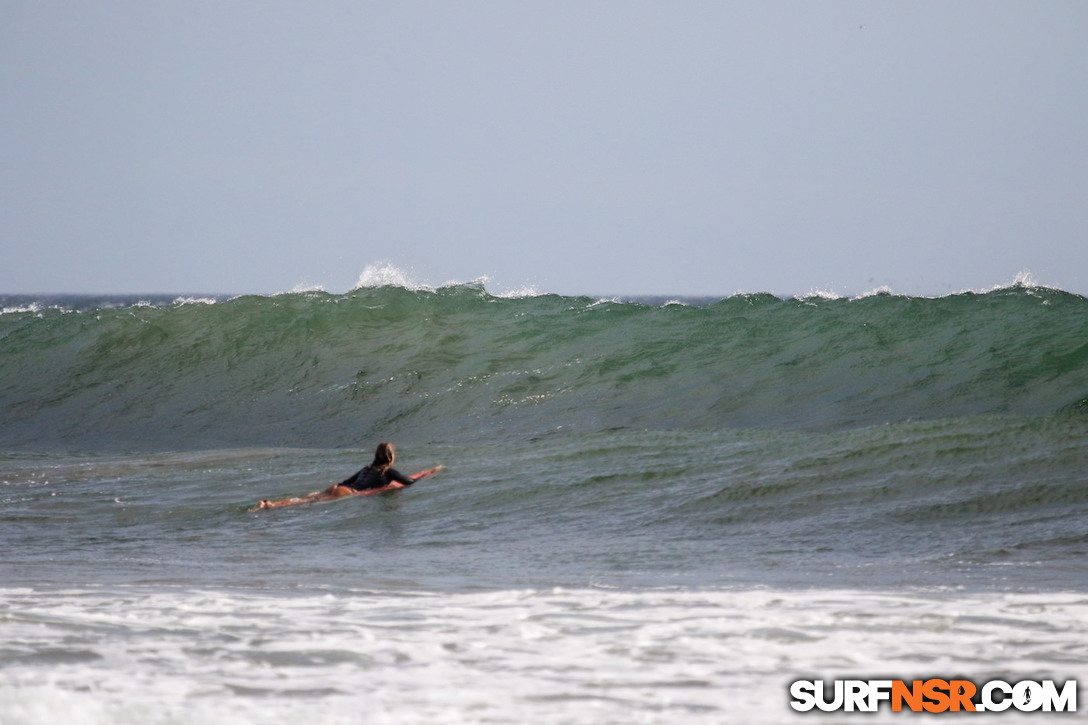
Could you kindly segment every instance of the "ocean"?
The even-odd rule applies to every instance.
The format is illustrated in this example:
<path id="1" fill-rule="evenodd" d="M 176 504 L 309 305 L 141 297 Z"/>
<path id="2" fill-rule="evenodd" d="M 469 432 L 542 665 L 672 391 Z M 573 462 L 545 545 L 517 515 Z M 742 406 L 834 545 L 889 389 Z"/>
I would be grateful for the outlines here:
<path id="1" fill-rule="evenodd" d="M 0 724 L 29 723 L 658 723 L 899 722 L 930 718 L 910 712 L 797 712 L 791 704 L 791 682 L 854 679 L 1088 682 L 1088 298 L 1019 281 L 1006 287 L 926 299 L 879 292 L 854 298 L 736 294 L 722 299 L 568 297 L 545 294 L 492 295 L 483 284 L 361 286 L 343 295 L 316 291 L 241 297 L 0 297 Z M 407 474 L 442 463 L 442 472 L 404 491 L 256 512 L 253 502 L 318 491 L 367 464 L 380 440 L 397 445 L 397 468 Z M 1045 719 L 1048 713 L 1015 708 L 994 717 L 1004 723 Z"/>

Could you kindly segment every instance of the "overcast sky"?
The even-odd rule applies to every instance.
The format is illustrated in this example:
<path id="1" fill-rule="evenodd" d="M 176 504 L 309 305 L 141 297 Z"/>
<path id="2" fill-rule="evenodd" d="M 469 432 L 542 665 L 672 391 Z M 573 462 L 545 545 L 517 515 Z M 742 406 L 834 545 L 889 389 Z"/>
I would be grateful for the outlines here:
<path id="1" fill-rule="evenodd" d="M 785 296 L 821 290 L 854 295 L 885 285 L 899 293 L 934 295 L 1009 283 L 1023 270 L 1043 284 L 1088 294 L 1088 1 L 1027 1 L 579 1 L 403 2 L 323 1 L 30 2 L 0 0 L 0 292 L 270 293 L 307 285 L 342 293 L 354 286 L 367 265 L 387 262 L 432 285 L 489 276 L 492 291 L 527 286 L 556 293 L 714 295 L 766 291 Z"/>

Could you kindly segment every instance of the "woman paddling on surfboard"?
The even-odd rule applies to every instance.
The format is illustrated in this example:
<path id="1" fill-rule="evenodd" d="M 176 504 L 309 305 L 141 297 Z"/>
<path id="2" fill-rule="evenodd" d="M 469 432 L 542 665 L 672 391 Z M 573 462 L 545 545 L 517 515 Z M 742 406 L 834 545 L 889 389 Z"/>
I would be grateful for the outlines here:
<path id="1" fill-rule="evenodd" d="M 410 477 L 403 474 L 392 468 L 395 458 L 394 444 L 383 442 L 377 446 L 374 459 L 371 463 L 340 483 L 333 485 L 321 492 L 316 492 L 305 497 L 284 499 L 280 501 L 261 500 L 255 508 L 261 509 L 321 501 L 331 500 L 368 491 L 383 489 L 395 483 L 407 486 L 436 472 L 441 466 L 433 468 Z"/>
<path id="2" fill-rule="evenodd" d="M 395 481 L 401 483 L 406 486 L 415 483 L 413 479 L 404 475 L 392 468 L 395 458 L 395 450 L 393 444 L 386 442 L 381 442 L 377 447 L 373 461 L 355 474 L 330 488 L 345 487 L 354 491 L 360 491 L 384 487 Z"/>

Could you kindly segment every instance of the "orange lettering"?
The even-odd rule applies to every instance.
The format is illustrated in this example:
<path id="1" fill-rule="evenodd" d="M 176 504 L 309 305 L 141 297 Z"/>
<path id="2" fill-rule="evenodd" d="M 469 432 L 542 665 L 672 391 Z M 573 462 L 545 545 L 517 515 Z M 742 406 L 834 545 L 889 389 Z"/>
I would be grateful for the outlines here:
<path id="1" fill-rule="evenodd" d="M 930 701 L 924 703 L 924 709 L 929 712 L 938 713 L 946 711 L 949 707 L 949 697 L 945 693 L 949 690 L 949 686 L 948 682 L 940 679 L 932 679 L 926 681 L 923 685 L 922 692 L 924 697 Z"/>
<path id="2" fill-rule="evenodd" d="M 965 680 L 953 680 L 949 682 L 950 701 L 950 710 L 958 712 L 962 706 L 963 710 L 972 712 L 976 711 L 975 706 L 971 700 L 976 691 L 976 686 L 972 682 Z"/>
<path id="3" fill-rule="evenodd" d="M 895 680 L 892 685 L 891 702 L 892 711 L 901 712 L 904 700 L 910 709 L 915 712 L 919 712 L 923 709 L 922 690 L 922 681 L 918 680 L 914 680 L 911 688 L 907 687 L 906 683 L 900 680 Z"/>

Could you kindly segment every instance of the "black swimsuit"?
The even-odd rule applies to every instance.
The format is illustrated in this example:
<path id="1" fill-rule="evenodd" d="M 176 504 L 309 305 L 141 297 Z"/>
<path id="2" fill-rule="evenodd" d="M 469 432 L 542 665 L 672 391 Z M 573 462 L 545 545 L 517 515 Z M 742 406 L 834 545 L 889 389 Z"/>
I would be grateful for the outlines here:
<path id="1" fill-rule="evenodd" d="M 414 480 L 389 467 L 383 472 L 373 468 L 368 465 L 350 477 L 339 484 L 359 491 L 381 488 L 386 486 L 395 481 L 410 486 Z"/>

